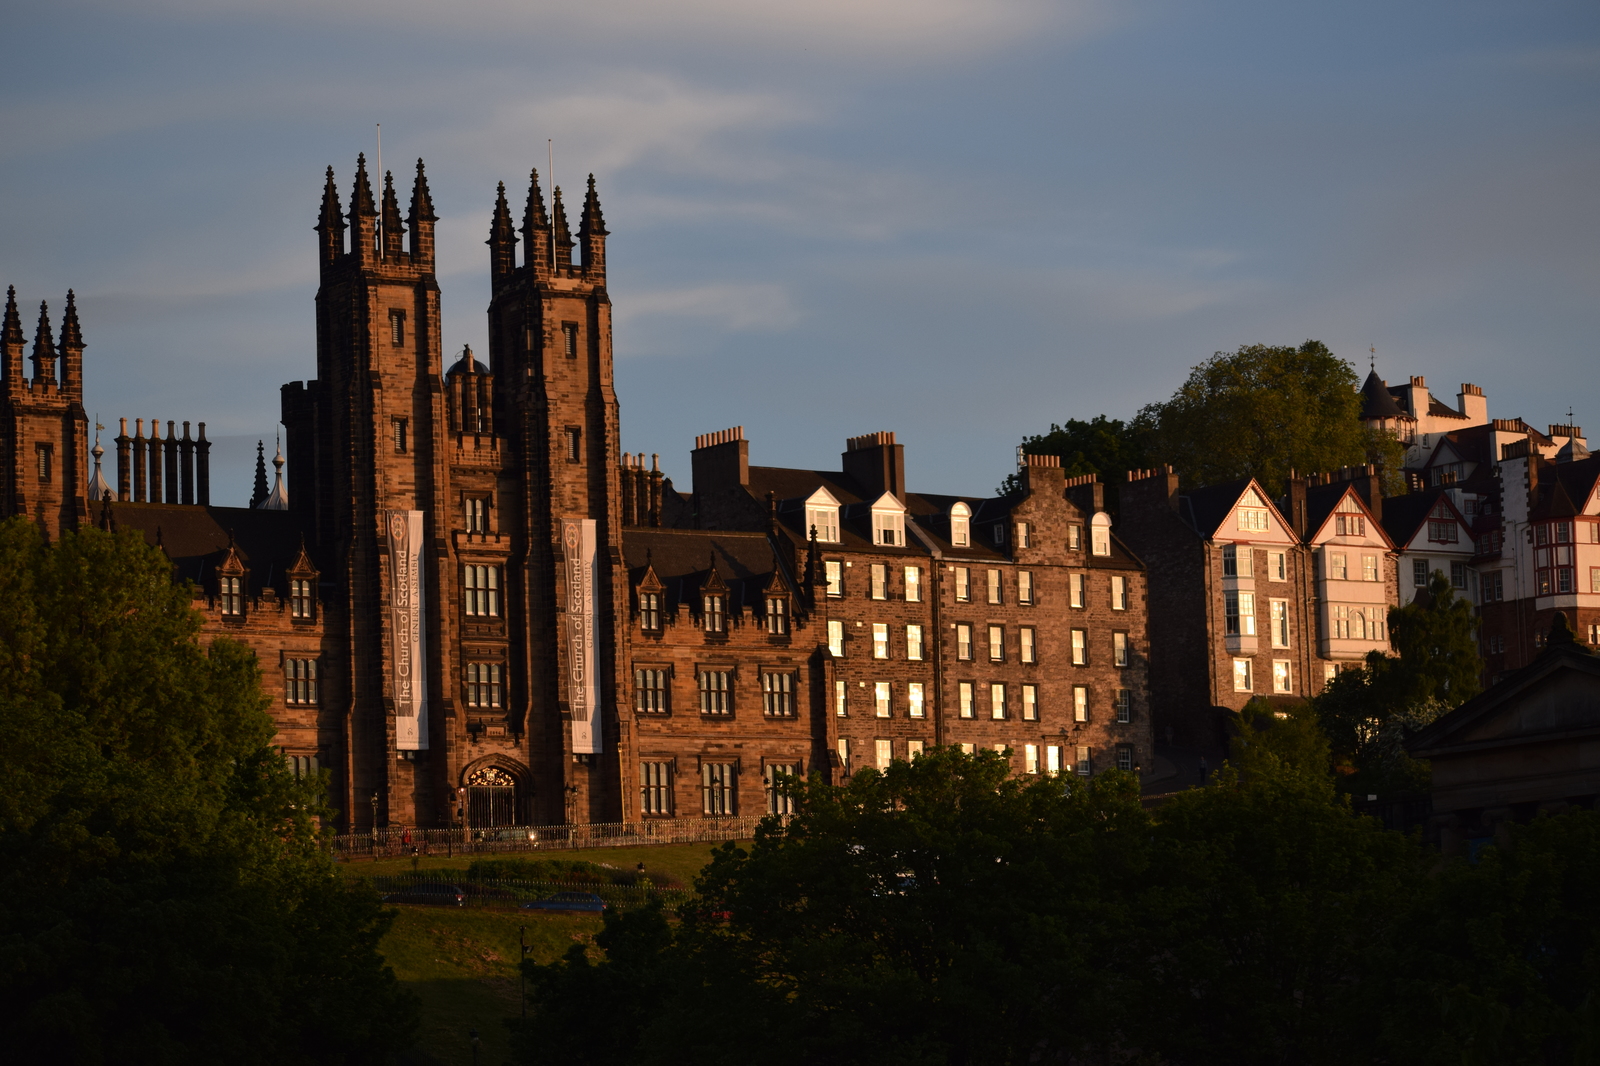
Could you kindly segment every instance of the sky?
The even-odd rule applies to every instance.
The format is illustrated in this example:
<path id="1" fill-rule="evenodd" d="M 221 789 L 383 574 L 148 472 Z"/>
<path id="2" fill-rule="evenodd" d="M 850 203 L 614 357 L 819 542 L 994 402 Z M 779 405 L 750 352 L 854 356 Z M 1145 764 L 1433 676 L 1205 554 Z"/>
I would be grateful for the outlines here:
<path id="1" fill-rule="evenodd" d="M 407 186 L 416 157 L 425 157 L 437 214 L 445 350 L 486 349 L 489 220 L 498 181 L 519 204 L 532 166 L 545 172 L 548 140 L 570 205 L 592 171 L 605 209 L 623 450 L 652 452 L 685 490 L 693 435 L 742 424 L 755 464 L 836 469 L 846 436 L 886 429 L 899 434 L 913 491 L 989 493 L 1012 468 L 1018 440 L 1070 418 L 1124 417 L 1171 394 L 1192 366 L 1219 350 L 1318 339 L 1366 372 L 1370 347 L 1390 383 L 1418 374 L 1448 400 L 1465 381 L 1485 388 L 1492 416 L 1600 427 L 1596 324 L 1600 234 L 1600 6 L 1590 2 L 1163 2 L 1159 0 L 450 0 L 58 0 L 7 5 L 6 62 L 0 66 L 0 284 L 16 285 L 30 339 L 38 304 L 76 290 L 86 344 L 86 407 L 114 432 L 118 416 L 203 421 L 214 439 L 213 502 L 245 503 L 256 441 L 276 432 L 279 385 L 315 374 L 316 223 L 325 166 L 333 165 L 346 204 L 357 153 L 375 154 L 375 124 L 382 123 L 384 163 Z"/>

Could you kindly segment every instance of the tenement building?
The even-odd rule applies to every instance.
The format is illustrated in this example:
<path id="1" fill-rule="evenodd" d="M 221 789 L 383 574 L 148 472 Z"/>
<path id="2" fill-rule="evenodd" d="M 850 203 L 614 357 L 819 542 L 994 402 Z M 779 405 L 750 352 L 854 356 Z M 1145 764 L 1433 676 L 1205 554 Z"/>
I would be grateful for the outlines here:
<path id="1" fill-rule="evenodd" d="M 29 377 L 23 375 L 25 341 L 14 296 L 4 320 L 0 512 L 33 518 L 51 536 L 86 523 L 140 531 L 171 558 L 177 579 L 191 583 L 206 635 L 238 638 L 257 652 L 284 753 L 301 772 L 326 769 L 342 828 L 587 822 L 786 811 L 788 775 L 818 775 L 835 782 L 943 744 L 1002 752 L 1017 774 L 1091 775 L 1110 768 L 1139 769 L 1152 758 L 1146 567 L 1113 529 L 1093 479 L 1065 479 L 1055 459 L 1026 457 L 1019 491 L 1001 498 L 918 495 L 905 484 L 903 448 L 889 432 L 851 438 L 834 472 L 751 466 L 742 428 L 697 439 L 690 491 L 678 491 L 653 460 L 621 454 L 603 212 L 591 177 L 574 234 L 557 187 L 547 202 L 534 174 L 518 220 L 501 187 L 490 225 L 489 351 L 442 351 L 432 203 L 420 160 L 405 211 L 390 174 L 375 198 L 362 158 L 346 208 L 329 169 L 317 224 L 316 377 L 282 387 L 283 450 L 270 491 L 262 455 L 250 508 L 212 506 L 204 424 L 123 418 L 115 442 L 115 484 L 108 483 L 82 407 L 83 340 L 70 294 L 58 338 L 42 308 Z"/>

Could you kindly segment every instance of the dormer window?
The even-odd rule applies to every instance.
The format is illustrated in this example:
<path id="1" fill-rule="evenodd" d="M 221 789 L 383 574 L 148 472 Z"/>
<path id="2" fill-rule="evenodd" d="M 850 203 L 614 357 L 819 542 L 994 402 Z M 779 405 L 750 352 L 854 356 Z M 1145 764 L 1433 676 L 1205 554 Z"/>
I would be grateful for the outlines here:
<path id="1" fill-rule="evenodd" d="M 805 502 L 805 512 L 806 534 L 808 539 L 814 529 L 817 540 L 824 543 L 836 543 L 840 540 L 839 503 L 826 489 L 820 489 Z"/>
<path id="2" fill-rule="evenodd" d="M 720 594 L 708 594 L 703 596 L 702 605 L 703 625 L 705 633 L 722 634 L 726 632 L 726 597 Z"/>
<path id="3" fill-rule="evenodd" d="M 996 546 L 1003 546 L 1006 541 L 1006 526 L 1002 523 L 996 523 L 992 528 L 992 537 L 993 541 Z"/>
<path id="4" fill-rule="evenodd" d="M 226 575 L 219 578 L 219 602 L 222 615 L 226 617 L 242 617 L 244 611 L 243 588 L 243 577 Z"/>
<path id="5" fill-rule="evenodd" d="M 777 596 L 769 596 L 766 600 L 766 620 L 768 633 L 772 635 L 787 635 L 789 631 L 788 601 L 785 597 Z"/>
<path id="6" fill-rule="evenodd" d="M 290 599 L 291 617 L 295 619 L 312 619 L 314 612 L 315 591 L 312 580 L 303 578 L 295 578 L 290 581 Z"/>
<path id="7" fill-rule="evenodd" d="M 641 629 L 646 632 L 658 632 L 662 629 L 661 618 L 660 594 L 656 592 L 650 592 L 640 591 L 639 596 L 639 602 Z"/>
<path id="8" fill-rule="evenodd" d="M 1111 522 L 1109 515 L 1103 511 L 1094 515 L 1091 521 L 1091 551 L 1094 556 L 1109 556 L 1111 552 L 1110 526 Z"/>
<path id="9" fill-rule="evenodd" d="M 905 508 L 892 494 L 886 493 L 871 504 L 872 538 L 874 545 L 903 547 L 906 543 L 904 524 Z"/>
<path id="10" fill-rule="evenodd" d="M 971 509 L 967 504 L 958 502 L 950 510 L 951 536 L 951 542 L 954 546 L 965 547 L 970 546 L 970 525 Z"/>

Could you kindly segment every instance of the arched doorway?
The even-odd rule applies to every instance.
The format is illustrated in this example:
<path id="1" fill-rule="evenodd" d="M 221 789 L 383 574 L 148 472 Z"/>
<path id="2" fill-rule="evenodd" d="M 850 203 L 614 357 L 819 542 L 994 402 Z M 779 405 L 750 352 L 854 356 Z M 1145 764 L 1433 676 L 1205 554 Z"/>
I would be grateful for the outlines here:
<path id="1" fill-rule="evenodd" d="M 513 826 L 522 823 L 516 778 L 503 767 L 488 765 L 473 771 L 466 780 L 466 824 L 474 829 Z"/>

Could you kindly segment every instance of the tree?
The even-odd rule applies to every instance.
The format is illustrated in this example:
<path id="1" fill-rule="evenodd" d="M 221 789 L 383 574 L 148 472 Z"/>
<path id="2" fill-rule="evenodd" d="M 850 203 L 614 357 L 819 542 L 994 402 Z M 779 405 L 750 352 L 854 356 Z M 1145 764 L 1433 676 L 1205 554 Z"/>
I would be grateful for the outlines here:
<path id="1" fill-rule="evenodd" d="M 1025 453 L 1037 455 L 1053 455 L 1061 458 L 1065 476 L 1072 477 L 1087 474 L 1097 474 L 1102 482 L 1113 488 L 1125 479 L 1128 470 L 1145 466 L 1145 453 L 1141 441 L 1128 424 L 1119 419 L 1110 419 L 1101 414 L 1088 421 L 1069 419 L 1064 426 L 1052 424 L 1048 433 L 1024 438 L 1020 446 Z M 1021 490 L 1021 477 L 1015 472 L 1008 476 L 997 491 L 997 495 L 1006 495 Z"/>
<path id="2" fill-rule="evenodd" d="M 274 731 L 259 684 L 259 667 L 247 647 L 224 639 L 202 648 L 188 589 L 174 585 L 167 559 L 134 533 L 75 532 L 47 547 L 31 524 L 16 518 L 0 524 L 0 989 L 8 1008 L 7 1044 L 20 1059 L 84 1062 L 377 1063 L 408 1039 L 414 1010 L 376 950 L 388 921 L 372 893 L 344 887 L 317 837 L 321 782 L 298 781 L 270 745 Z"/>
<path id="3" fill-rule="evenodd" d="M 1291 470 L 1304 474 L 1368 462 L 1371 449 L 1387 447 L 1369 434 L 1360 419 L 1362 403 L 1355 369 L 1317 341 L 1309 340 L 1297 348 L 1256 344 L 1229 353 L 1220 352 L 1192 369 L 1186 382 L 1167 401 L 1148 405 L 1139 412 L 1130 427 L 1154 462 L 1171 463 L 1185 484 L 1208 485 L 1252 476 L 1275 492 Z M 1397 452 L 1390 459 L 1396 472 L 1399 468 Z"/>

